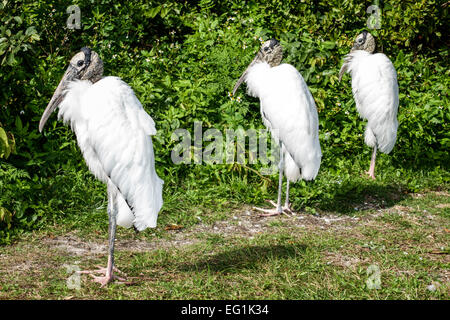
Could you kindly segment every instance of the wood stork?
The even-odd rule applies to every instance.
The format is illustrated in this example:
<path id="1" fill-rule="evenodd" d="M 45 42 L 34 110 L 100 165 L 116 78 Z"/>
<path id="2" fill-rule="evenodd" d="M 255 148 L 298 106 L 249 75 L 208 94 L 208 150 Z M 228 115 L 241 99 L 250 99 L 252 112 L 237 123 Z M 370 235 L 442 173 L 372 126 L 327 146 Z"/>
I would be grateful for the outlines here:
<path id="1" fill-rule="evenodd" d="M 397 116 L 399 101 L 399 95 L 396 71 L 392 63 L 387 56 L 382 53 L 374 53 L 376 46 L 374 37 L 368 31 L 364 31 L 358 35 L 350 52 L 345 58 L 339 74 L 339 81 L 341 81 L 343 74 L 347 72 L 351 74 L 352 80 L 352 90 L 357 109 L 361 117 L 368 120 L 365 132 L 365 143 L 373 149 L 370 167 L 367 173 L 372 179 L 375 179 L 375 165 L 377 149 L 386 154 L 390 153 L 395 145 L 398 125 Z"/>
<path id="2" fill-rule="evenodd" d="M 59 107 L 58 118 L 70 124 L 89 169 L 96 177 L 107 185 L 109 225 L 109 244 L 107 268 L 95 271 L 83 271 L 91 274 L 103 287 L 114 279 L 125 280 L 114 275 L 114 248 L 116 224 L 127 228 L 132 226 L 139 231 L 156 226 L 158 213 L 163 204 L 162 195 L 163 182 L 158 176 L 155 170 L 153 147 L 151 136 L 156 134 L 155 124 L 153 120 L 145 111 L 131 88 L 118 77 L 102 77 L 103 63 L 96 52 L 85 46 L 72 58 L 68 67 L 40 120 L 39 131 L 41 132 L 49 117 L 55 109 Z M 105 273 L 101 278 L 93 275 L 97 272 Z"/>
<path id="3" fill-rule="evenodd" d="M 277 215 L 285 211 L 291 211 L 289 207 L 289 182 L 295 182 L 299 179 L 313 180 L 318 173 L 322 157 L 318 134 L 318 115 L 314 100 L 301 74 L 291 64 L 280 64 L 283 56 L 281 44 L 275 38 L 263 43 L 256 56 L 237 82 L 233 90 L 233 96 L 243 81 L 247 84 L 248 94 L 260 98 L 260 110 L 264 125 L 270 130 L 273 137 L 280 144 L 279 180 L 277 204 L 271 202 L 276 208 L 271 210 L 258 208 L 255 209 L 265 212 L 262 216 Z M 281 207 L 281 199 L 283 175 L 283 171 L 287 178 L 286 195 L 285 205 Z"/>

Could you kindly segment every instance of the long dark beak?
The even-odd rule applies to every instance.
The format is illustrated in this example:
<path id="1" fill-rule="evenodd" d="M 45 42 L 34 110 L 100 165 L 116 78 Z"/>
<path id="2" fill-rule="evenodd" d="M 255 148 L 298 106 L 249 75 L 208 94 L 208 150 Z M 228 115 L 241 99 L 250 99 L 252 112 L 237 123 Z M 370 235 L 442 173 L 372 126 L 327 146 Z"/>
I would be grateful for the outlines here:
<path id="1" fill-rule="evenodd" d="M 250 64 L 243 73 L 235 85 L 232 92 L 232 95 L 235 95 L 235 93 L 241 84 L 245 81 L 248 71 L 252 65 L 253 66 L 258 60 L 258 56 L 256 56 Z"/>
<path id="2" fill-rule="evenodd" d="M 340 83 L 345 72 L 347 72 L 348 68 L 348 64 L 349 60 L 344 58 L 344 62 L 340 70 L 338 80 Z M 351 53 L 356 50 L 357 50 L 357 46 L 358 45 L 354 44 L 351 49 L 349 53 Z"/>
<path id="3" fill-rule="evenodd" d="M 344 74 L 347 70 L 348 66 L 347 67 L 346 63 L 344 63 L 341 68 L 339 73 L 338 80 L 340 83 L 342 79 L 342 78 Z"/>
<path id="4" fill-rule="evenodd" d="M 65 90 L 69 82 L 73 80 L 77 74 L 76 69 L 70 65 L 69 66 L 62 78 L 48 105 L 45 110 L 40 120 L 39 127 L 39 132 L 42 132 L 43 128 L 47 121 L 50 116 L 53 112 L 59 105 L 62 101 L 65 95 Z"/>

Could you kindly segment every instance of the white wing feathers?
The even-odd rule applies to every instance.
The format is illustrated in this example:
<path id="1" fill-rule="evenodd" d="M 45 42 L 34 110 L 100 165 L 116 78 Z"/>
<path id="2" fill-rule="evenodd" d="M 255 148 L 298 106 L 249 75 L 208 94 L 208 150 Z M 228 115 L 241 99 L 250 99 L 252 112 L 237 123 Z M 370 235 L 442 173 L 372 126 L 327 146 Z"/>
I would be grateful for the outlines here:
<path id="1" fill-rule="evenodd" d="M 341 69 L 341 73 L 346 72 L 350 73 L 352 78 L 352 89 L 357 109 L 361 117 L 368 120 L 365 135 L 365 141 L 367 145 L 372 147 L 377 146 L 381 152 L 388 153 L 393 149 L 396 139 L 398 125 L 397 116 L 399 101 L 398 85 L 396 72 L 392 62 L 388 59 L 386 55 L 379 53 L 375 54 L 371 54 L 365 51 L 358 50 L 349 54 L 345 57 L 345 61 Z"/>
<path id="2" fill-rule="evenodd" d="M 285 149 L 285 174 L 289 180 L 294 181 L 301 177 L 306 180 L 311 180 L 315 178 L 319 170 L 321 158 L 321 152 L 318 134 L 318 117 L 316 107 L 312 96 L 304 80 L 298 71 L 292 66 L 288 64 L 283 64 L 276 67 L 271 67 L 266 63 L 257 63 L 249 69 L 246 79 L 249 94 L 258 97 L 261 103 L 261 111 L 264 123 L 271 131 L 274 138 L 281 140 Z"/>
<path id="3" fill-rule="evenodd" d="M 146 113 L 139 101 L 136 97 L 133 91 L 128 86 L 129 90 L 127 95 L 122 95 L 124 109 L 129 120 L 133 123 L 133 127 L 141 127 L 144 132 L 149 135 L 155 135 L 156 133 L 155 123 L 153 119 Z"/>
<path id="4" fill-rule="evenodd" d="M 155 170 L 153 147 L 150 135 L 156 134 L 155 124 L 153 120 L 145 111 L 131 88 L 118 77 L 106 77 L 94 84 L 84 81 L 76 81 L 71 84 L 66 97 L 60 106 L 60 110 L 77 110 L 75 114 L 61 116 L 68 122 L 74 116 L 84 121 L 77 121 L 77 127 L 73 128 L 77 136 L 77 140 L 86 162 L 93 173 L 102 181 L 106 183 L 110 179 L 120 192 L 117 198 L 119 208 L 118 219 L 118 224 L 128 228 L 133 224 L 139 230 L 156 226 L 157 217 L 162 204 L 162 188 L 163 182 L 158 176 Z M 74 93 L 80 88 L 84 89 L 79 101 L 73 101 Z M 64 108 L 64 104 L 78 103 L 70 108 Z"/>

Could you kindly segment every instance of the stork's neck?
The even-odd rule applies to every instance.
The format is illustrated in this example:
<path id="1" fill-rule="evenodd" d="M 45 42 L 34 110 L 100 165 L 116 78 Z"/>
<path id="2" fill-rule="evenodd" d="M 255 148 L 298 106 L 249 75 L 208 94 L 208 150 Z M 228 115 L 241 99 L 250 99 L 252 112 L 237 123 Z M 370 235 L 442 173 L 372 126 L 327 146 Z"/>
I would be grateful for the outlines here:
<path id="1" fill-rule="evenodd" d="M 269 64 L 271 68 L 272 67 L 275 67 L 280 65 L 282 59 L 282 55 L 274 55 L 270 61 L 267 56 L 263 53 L 260 51 L 258 51 L 257 58 L 252 64 L 253 65 L 254 63 L 265 62 Z"/>
<path id="2" fill-rule="evenodd" d="M 99 76 L 91 78 L 92 79 L 89 79 L 90 83 L 91 81 L 93 85 L 95 83 L 97 82 L 102 79 L 103 79 L 103 77 L 101 73 Z"/>

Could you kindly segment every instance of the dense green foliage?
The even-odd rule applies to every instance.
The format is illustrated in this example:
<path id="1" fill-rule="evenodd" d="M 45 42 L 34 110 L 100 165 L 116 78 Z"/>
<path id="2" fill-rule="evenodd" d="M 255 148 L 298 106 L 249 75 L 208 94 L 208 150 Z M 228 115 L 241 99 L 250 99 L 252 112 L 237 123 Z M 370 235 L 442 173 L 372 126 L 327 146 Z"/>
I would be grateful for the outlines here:
<path id="1" fill-rule="evenodd" d="M 256 172 L 259 165 L 174 165 L 169 158 L 175 142 L 171 141 L 172 132 L 179 127 L 192 131 L 194 121 L 203 121 L 203 128 L 262 128 L 257 100 L 247 96 L 242 89 L 238 92 L 239 100 L 230 98 L 228 93 L 259 47 L 261 39 L 277 37 L 284 47 L 285 62 L 293 64 L 302 74 L 311 89 L 319 111 L 321 145 L 324 156 L 318 180 L 306 186 L 306 182 L 298 183 L 293 191 L 294 204 L 298 207 L 326 203 L 357 188 L 350 180 L 351 175 L 358 175 L 368 163 L 370 151 L 363 143 L 364 122 L 359 119 L 355 109 L 348 77 L 340 84 L 337 77 L 343 56 L 347 53 L 356 34 L 365 27 L 369 14 L 365 11 L 372 1 L 335 0 L 275 1 L 204 1 L 180 3 L 175 1 L 141 1 L 118 2 L 110 0 L 52 1 L 5 1 L 0 2 L 0 85 L 3 89 L 0 98 L 0 135 L 15 139 L 15 152 L 6 159 L 0 158 L 0 210 L 0 242 L 9 241 L 10 232 L 36 228 L 45 218 L 65 214 L 80 214 L 104 201 L 104 187 L 89 174 L 78 149 L 74 135 L 53 116 L 42 135 L 37 129 L 40 116 L 58 83 L 70 58 L 83 46 L 91 46 L 104 60 L 105 75 L 118 75 L 131 85 L 145 108 L 157 124 L 158 134 L 155 139 L 156 164 L 159 174 L 165 181 L 165 195 L 181 194 L 186 185 L 204 190 L 220 184 L 233 186 L 220 197 L 246 202 L 258 202 L 274 190 L 270 179 L 262 179 Z M 449 117 L 448 89 L 450 84 L 448 57 L 448 8 L 445 1 L 408 1 L 382 2 L 381 29 L 374 31 L 381 49 L 391 58 L 398 73 L 400 91 L 399 128 L 397 144 L 390 156 L 380 156 L 380 170 L 400 178 L 408 189 L 428 187 L 425 177 L 431 177 L 437 185 L 448 183 Z M 73 4 L 80 6 L 82 29 L 66 29 L 66 8 Z"/>

